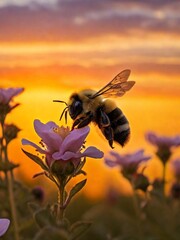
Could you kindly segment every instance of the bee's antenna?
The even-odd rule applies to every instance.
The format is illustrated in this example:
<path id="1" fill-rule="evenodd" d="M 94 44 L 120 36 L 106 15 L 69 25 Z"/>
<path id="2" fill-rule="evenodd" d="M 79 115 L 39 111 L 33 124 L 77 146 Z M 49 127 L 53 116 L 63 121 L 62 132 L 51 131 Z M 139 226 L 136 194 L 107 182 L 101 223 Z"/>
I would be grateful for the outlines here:
<path id="1" fill-rule="evenodd" d="M 68 107 L 69 106 L 65 107 L 60 117 L 60 122 L 65 112 L 65 120 L 67 124 L 67 111 Z"/>
<path id="2" fill-rule="evenodd" d="M 68 112 L 66 108 L 65 115 L 65 122 L 67 125 L 67 114 Z"/>
<path id="3" fill-rule="evenodd" d="M 66 104 L 66 106 L 68 106 L 66 102 L 65 101 L 57 100 L 53 100 L 53 102 L 58 102 Z"/>

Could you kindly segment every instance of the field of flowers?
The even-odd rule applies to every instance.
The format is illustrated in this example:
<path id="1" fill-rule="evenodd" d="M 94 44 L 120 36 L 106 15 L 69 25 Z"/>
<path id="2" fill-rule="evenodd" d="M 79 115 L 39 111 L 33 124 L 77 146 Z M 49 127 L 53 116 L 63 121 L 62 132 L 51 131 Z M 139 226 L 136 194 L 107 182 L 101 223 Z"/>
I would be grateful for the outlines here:
<path id="1" fill-rule="evenodd" d="M 91 130 L 88 126 L 78 129 L 70 130 L 70 127 L 59 127 L 55 122 L 51 121 L 44 123 L 37 119 L 34 122 L 34 128 L 39 138 L 39 143 L 35 143 L 27 139 L 22 139 L 22 150 L 25 155 L 41 167 L 42 171 L 39 173 L 35 173 L 34 177 L 44 176 L 48 181 L 52 181 L 56 188 L 58 195 L 57 200 L 52 203 L 48 203 L 48 198 L 44 202 L 45 191 L 40 187 L 30 189 L 24 183 L 17 180 L 14 174 L 14 170 L 20 166 L 12 162 L 9 158 L 8 152 L 9 143 L 16 138 L 20 129 L 14 123 L 10 124 L 6 124 L 6 117 L 18 107 L 19 103 L 14 102 L 14 97 L 23 92 L 23 88 L 0 88 L 0 238 L 6 240 L 37 240 L 42 239 L 47 240 L 66 239 L 73 240 L 77 239 L 84 240 L 89 240 L 93 239 L 104 240 L 180 240 L 180 158 L 174 158 L 174 153 L 180 145 L 180 135 L 172 137 L 164 136 L 159 136 L 152 132 L 148 132 L 145 137 L 148 142 L 154 146 L 154 152 L 151 156 L 144 153 L 145 149 L 138 149 L 137 151 L 127 154 L 121 154 L 112 149 L 107 156 L 94 146 L 86 147 L 86 138 Z M 130 182 L 132 189 L 132 195 L 126 196 L 119 194 L 113 187 L 107 191 L 106 199 L 92 201 L 78 194 L 85 185 L 88 177 L 83 168 L 86 163 L 86 158 L 100 158 L 110 168 L 119 168 L 120 174 Z M 146 163 L 151 161 L 155 153 L 163 165 L 163 174 L 162 178 L 155 179 L 151 182 L 145 173 Z M 169 192 L 165 191 L 165 187 L 167 183 L 166 172 L 167 163 L 172 166 L 174 176 L 174 180 L 170 183 L 170 188 Z M 80 175 L 82 179 L 71 188 L 67 188 L 70 181 Z M 36 154 L 26 151 L 26 144 L 36 149 Z"/>

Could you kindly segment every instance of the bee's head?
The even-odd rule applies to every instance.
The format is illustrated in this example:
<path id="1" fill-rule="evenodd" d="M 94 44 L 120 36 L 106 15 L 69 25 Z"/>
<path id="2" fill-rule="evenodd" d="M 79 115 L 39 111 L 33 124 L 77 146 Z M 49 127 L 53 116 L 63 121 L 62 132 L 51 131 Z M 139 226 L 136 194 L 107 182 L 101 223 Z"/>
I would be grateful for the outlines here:
<path id="1" fill-rule="evenodd" d="M 69 114 L 72 119 L 75 120 L 78 115 L 81 114 L 82 110 L 83 112 L 83 104 L 81 100 L 78 95 L 79 94 L 74 93 L 76 94 L 72 94 L 69 100 L 68 105 Z"/>

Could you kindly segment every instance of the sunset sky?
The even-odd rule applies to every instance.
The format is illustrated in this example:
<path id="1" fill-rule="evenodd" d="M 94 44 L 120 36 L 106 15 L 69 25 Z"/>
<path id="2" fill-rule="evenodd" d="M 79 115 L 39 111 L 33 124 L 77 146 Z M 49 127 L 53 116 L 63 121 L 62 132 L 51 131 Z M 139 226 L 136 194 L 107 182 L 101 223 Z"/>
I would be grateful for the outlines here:
<path id="1" fill-rule="evenodd" d="M 118 73 L 124 69 L 131 69 L 130 79 L 135 80 L 136 84 L 133 89 L 121 98 L 115 100 L 129 120 L 131 127 L 131 139 L 125 148 L 115 145 L 117 152 L 127 153 L 142 148 L 146 148 L 146 154 L 153 154 L 154 149 L 144 140 L 144 134 L 150 130 L 154 131 L 158 134 L 172 136 L 180 133 L 180 83 L 179 79 L 180 69 L 180 3 L 176 0 L 146 0 L 142 1 L 132 0 L 123 1 L 118 0 L 0 0 L 0 87 L 25 87 L 24 93 L 16 99 L 22 104 L 9 116 L 8 121 L 17 124 L 22 130 L 17 141 L 13 142 L 9 150 L 12 159 L 21 163 L 21 168 L 17 171 L 20 176 L 24 175 L 29 179 L 39 170 L 37 166 L 24 156 L 21 150 L 20 138 L 24 137 L 39 142 L 33 130 L 33 120 L 37 118 L 44 122 L 51 120 L 59 123 L 59 116 L 64 107 L 51 101 L 55 98 L 67 101 L 70 94 L 79 89 L 87 88 L 100 89 Z M 87 169 L 89 181 L 86 188 L 87 194 L 91 195 L 95 194 L 99 195 L 108 186 L 112 184 L 118 185 L 120 181 L 117 177 L 119 171 L 106 169 L 102 160 L 88 160 Z M 106 153 L 110 150 L 108 145 L 101 135 L 97 133 L 93 125 L 87 145 L 93 144 Z M 155 157 L 148 167 L 148 172 L 151 177 L 161 176 L 161 165 Z M 123 180 L 124 186 L 128 188 L 128 184 Z M 16 152 L 19 159 L 14 157 L 14 152 Z M 68 124 L 71 125 L 73 121 L 69 120 Z M 91 185 L 96 186 L 93 190 Z"/>

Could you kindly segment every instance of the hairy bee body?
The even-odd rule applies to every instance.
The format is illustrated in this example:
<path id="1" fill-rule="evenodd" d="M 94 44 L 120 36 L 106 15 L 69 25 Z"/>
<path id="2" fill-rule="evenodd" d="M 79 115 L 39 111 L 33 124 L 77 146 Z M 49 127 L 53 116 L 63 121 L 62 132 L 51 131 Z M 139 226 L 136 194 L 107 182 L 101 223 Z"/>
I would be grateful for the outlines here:
<path id="1" fill-rule="evenodd" d="M 107 115 L 109 118 L 111 123 L 111 127 L 113 131 L 114 138 L 112 138 L 122 146 L 124 146 L 128 140 L 130 135 L 130 128 L 129 123 L 127 119 L 120 108 L 116 107 L 109 112 L 108 111 Z"/>
<path id="2" fill-rule="evenodd" d="M 73 93 L 70 97 L 68 103 L 58 100 L 54 100 L 57 102 L 61 102 L 67 104 L 61 115 L 60 120 L 65 113 L 65 118 L 67 122 L 67 113 L 68 111 L 70 116 L 74 121 L 72 127 L 72 129 L 76 127 L 81 128 L 87 125 L 92 122 L 96 123 L 105 137 L 108 141 L 110 146 L 113 148 L 113 141 L 118 142 L 122 147 L 126 143 L 129 138 L 130 130 L 129 123 L 127 119 L 124 115 L 120 108 L 118 108 L 114 101 L 109 98 L 114 97 L 121 97 L 129 90 L 134 86 L 135 82 L 133 81 L 127 81 L 130 74 L 130 70 L 126 69 L 121 72 L 112 79 L 108 84 L 103 87 L 98 91 L 96 91 L 89 89 L 83 90 L 77 93 Z"/>
<path id="3" fill-rule="evenodd" d="M 103 134 L 109 142 L 111 148 L 114 141 L 118 142 L 122 147 L 126 143 L 129 137 L 130 131 L 129 124 L 127 119 L 122 112 L 121 109 L 116 106 L 115 102 L 110 99 L 105 99 L 101 95 L 93 99 L 90 98 L 97 92 L 88 88 L 87 90 L 83 90 L 78 93 L 72 94 L 70 98 L 68 103 L 70 116 L 74 121 L 74 128 L 77 124 L 78 129 L 87 125 L 91 122 L 93 122 L 98 125 Z M 79 101 L 79 108 L 76 108 L 76 112 L 72 104 Z M 83 120 L 81 121 L 78 120 Z"/>

